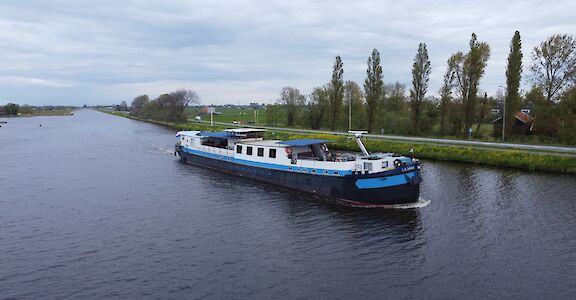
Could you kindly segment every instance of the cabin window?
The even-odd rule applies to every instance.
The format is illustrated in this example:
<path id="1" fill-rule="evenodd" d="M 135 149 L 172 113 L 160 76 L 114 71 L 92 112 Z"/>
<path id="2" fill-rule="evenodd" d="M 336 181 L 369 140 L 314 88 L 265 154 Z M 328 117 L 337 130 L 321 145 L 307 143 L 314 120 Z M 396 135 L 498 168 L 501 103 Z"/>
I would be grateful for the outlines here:
<path id="1" fill-rule="evenodd" d="M 264 148 L 257 148 L 257 156 L 263 157 L 264 155 Z"/>
<path id="2" fill-rule="evenodd" d="M 241 145 L 237 145 L 236 153 L 241 154 L 242 154 L 242 146 Z"/>
<path id="3" fill-rule="evenodd" d="M 276 149 L 269 149 L 269 158 L 276 158 Z"/>
<path id="4" fill-rule="evenodd" d="M 316 173 L 317 171 L 318 170 L 314 169 L 313 168 L 312 173 Z"/>
<path id="5" fill-rule="evenodd" d="M 328 170 L 324 170 L 323 172 L 324 174 L 328 174 Z"/>
<path id="6" fill-rule="evenodd" d="M 364 165 L 364 170 L 366 171 L 370 171 L 374 170 L 372 168 L 372 163 L 365 162 Z"/>
<path id="7" fill-rule="evenodd" d="M 382 168 L 384 169 L 388 167 L 388 161 L 383 161 L 382 164 Z"/>
<path id="8" fill-rule="evenodd" d="M 334 175 L 339 175 L 339 171 L 334 171 Z"/>
<path id="9" fill-rule="evenodd" d="M 252 149 L 253 151 L 252 147 L 248 146 L 247 145 L 246 154 L 247 155 L 252 155 Z"/>

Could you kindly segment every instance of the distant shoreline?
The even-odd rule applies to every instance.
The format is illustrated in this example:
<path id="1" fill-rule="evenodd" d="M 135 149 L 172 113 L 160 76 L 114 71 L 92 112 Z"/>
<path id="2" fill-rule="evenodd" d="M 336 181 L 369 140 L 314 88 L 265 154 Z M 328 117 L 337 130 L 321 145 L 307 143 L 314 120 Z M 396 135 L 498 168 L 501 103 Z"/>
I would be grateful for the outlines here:
<path id="1" fill-rule="evenodd" d="M 28 117 L 49 116 L 68 116 L 73 115 L 76 110 L 77 109 L 57 109 L 53 110 L 36 110 L 32 113 L 31 114 L 9 115 L 0 115 L 0 118 L 11 118 Z"/>

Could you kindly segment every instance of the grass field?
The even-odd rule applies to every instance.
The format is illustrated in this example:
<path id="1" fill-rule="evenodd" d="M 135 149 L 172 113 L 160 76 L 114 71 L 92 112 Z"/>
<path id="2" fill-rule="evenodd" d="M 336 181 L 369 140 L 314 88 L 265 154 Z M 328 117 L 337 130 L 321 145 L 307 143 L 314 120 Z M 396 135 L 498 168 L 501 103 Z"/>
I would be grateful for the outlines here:
<path id="1" fill-rule="evenodd" d="M 235 121 L 238 122 L 242 122 L 242 124 L 251 124 L 262 125 L 266 124 L 267 117 L 265 109 L 242 108 L 230 107 L 217 107 L 216 112 L 221 114 L 213 114 L 213 121 L 218 122 L 224 122 L 231 123 Z M 210 114 L 202 113 L 200 109 L 190 108 L 188 111 L 191 119 L 193 119 L 197 116 L 200 116 L 203 120 L 210 121 Z"/>

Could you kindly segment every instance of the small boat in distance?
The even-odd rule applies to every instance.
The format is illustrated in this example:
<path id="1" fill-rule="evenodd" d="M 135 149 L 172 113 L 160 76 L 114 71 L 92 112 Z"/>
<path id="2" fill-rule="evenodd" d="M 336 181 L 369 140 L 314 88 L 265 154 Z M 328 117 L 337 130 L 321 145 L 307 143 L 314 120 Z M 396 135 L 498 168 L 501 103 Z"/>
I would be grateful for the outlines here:
<path id="1" fill-rule="evenodd" d="M 177 140 L 174 152 L 185 162 L 277 185 L 311 193 L 342 204 L 359 207 L 401 207 L 418 202 L 419 198 L 421 177 L 419 160 L 391 154 L 369 154 L 360 138 L 366 132 L 354 131 L 355 139 L 362 152 L 361 154 L 337 154 L 330 151 L 327 145 L 332 141 L 315 139 L 275 140 L 263 140 L 265 130 L 250 128 L 227 129 L 220 132 L 198 131 L 181 131 L 176 134 Z"/>

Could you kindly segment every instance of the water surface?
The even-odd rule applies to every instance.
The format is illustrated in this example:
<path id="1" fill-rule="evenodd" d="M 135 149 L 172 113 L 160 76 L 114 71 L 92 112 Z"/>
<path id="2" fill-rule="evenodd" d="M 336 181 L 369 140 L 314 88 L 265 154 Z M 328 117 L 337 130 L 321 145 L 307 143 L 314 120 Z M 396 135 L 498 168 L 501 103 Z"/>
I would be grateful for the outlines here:
<path id="1" fill-rule="evenodd" d="M 0 298 L 27 299 L 100 298 L 202 298 L 231 299 L 310 298 L 340 299 L 425 298 L 519 298 L 528 299 L 573 298 L 576 294 L 576 177 L 568 175 L 527 172 L 462 164 L 424 161 L 422 195 L 432 203 L 421 209 L 396 211 L 355 209 L 329 204 L 308 195 L 180 163 L 172 154 L 174 130 L 83 109 L 69 117 L 9 118 L 0 130 Z"/>

